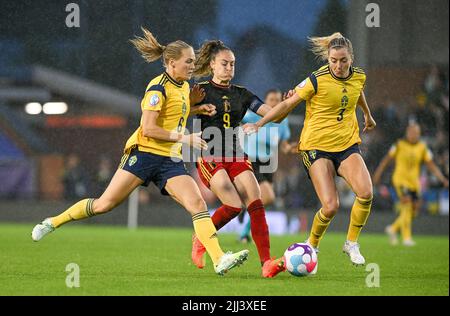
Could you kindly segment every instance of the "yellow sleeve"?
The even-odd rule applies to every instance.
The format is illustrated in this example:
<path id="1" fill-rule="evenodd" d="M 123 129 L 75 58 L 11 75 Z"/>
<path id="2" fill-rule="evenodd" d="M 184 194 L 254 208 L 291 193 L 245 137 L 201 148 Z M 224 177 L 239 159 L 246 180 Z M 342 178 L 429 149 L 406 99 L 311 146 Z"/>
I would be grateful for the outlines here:
<path id="1" fill-rule="evenodd" d="M 310 78 L 309 77 L 303 81 L 298 85 L 295 88 L 296 93 L 297 93 L 302 100 L 308 100 L 312 98 L 315 93 L 315 90 Z"/>
<path id="2" fill-rule="evenodd" d="M 392 158 L 394 158 L 396 156 L 397 152 L 397 144 L 393 144 L 390 149 L 388 153 L 388 155 Z"/>
<path id="3" fill-rule="evenodd" d="M 425 145 L 424 159 L 423 157 L 424 162 L 428 162 L 432 161 L 433 157 L 433 155 L 430 149 L 426 146 Z"/>
<path id="4" fill-rule="evenodd" d="M 141 106 L 142 110 L 159 111 L 160 111 L 165 102 L 166 96 L 165 90 L 163 86 L 159 85 L 154 85 L 149 88 L 146 92 L 142 101 Z"/>

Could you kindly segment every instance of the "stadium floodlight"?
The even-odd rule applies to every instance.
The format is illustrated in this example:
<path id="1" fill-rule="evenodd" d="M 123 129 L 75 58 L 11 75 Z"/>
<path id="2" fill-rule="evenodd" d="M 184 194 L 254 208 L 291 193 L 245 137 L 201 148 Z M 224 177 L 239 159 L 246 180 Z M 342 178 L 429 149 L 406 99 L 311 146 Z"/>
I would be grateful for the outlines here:
<path id="1" fill-rule="evenodd" d="M 64 102 L 47 102 L 49 103 L 45 103 L 43 107 L 43 112 L 48 115 L 57 115 L 66 113 L 68 109 L 68 105 Z"/>
<path id="2" fill-rule="evenodd" d="M 25 105 L 25 112 L 30 115 L 37 115 L 41 113 L 42 111 L 42 106 L 40 103 L 36 102 L 30 102 Z"/>

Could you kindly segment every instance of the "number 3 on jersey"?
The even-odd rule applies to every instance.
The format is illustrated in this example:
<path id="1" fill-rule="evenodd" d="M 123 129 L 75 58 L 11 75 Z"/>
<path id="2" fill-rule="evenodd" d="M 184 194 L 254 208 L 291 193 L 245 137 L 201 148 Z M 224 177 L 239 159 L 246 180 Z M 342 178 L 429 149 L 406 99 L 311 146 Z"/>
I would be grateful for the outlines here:
<path id="1" fill-rule="evenodd" d="M 343 120 L 343 115 L 346 109 L 344 109 L 346 108 L 342 109 L 339 111 L 339 115 L 337 119 L 338 122 L 339 120 L 339 122 Z"/>
<path id="2" fill-rule="evenodd" d="M 231 120 L 230 113 L 224 113 L 223 117 L 224 125 L 223 123 L 224 128 L 230 128 L 231 124 Z"/>

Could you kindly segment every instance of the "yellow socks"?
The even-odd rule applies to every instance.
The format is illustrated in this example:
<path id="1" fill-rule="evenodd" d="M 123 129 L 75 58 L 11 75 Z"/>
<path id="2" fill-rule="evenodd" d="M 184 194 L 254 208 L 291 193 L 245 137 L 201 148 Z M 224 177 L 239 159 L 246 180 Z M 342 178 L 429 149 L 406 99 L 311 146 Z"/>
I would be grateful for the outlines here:
<path id="1" fill-rule="evenodd" d="M 356 197 L 356 198 L 351 211 L 351 218 L 347 236 L 347 240 L 354 242 L 357 241 L 361 231 L 363 227 L 366 223 L 370 213 L 372 202 L 372 198 L 368 199 L 364 199 Z"/>
<path id="2" fill-rule="evenodd" d="M 396 233 L 401 230 L 402 220 L 403 219 L 401 215 L 399 215 L 394 222 L 394 223 L 390 225 L 392 232 Z"/>
<path id="3" fill-rule="evenodd" d="M 404 203 L 406 204 L 401 204 L 400 210 L 401 226 L 401 231 L 402 239 L 405 240 L 411 240 L 412 236 L 412 227 L 413 211 L 413 207 L 411 203 Z"/>
<path id="4" fill-rule="evenodd" d="M 195 233 L 197 237 L 206 249 L 214 264 L 214 265 L 218 265 L 219 260 L 224 254 L 220 247 L 219 242 L 217 236 L 217 232 L 208 212 L 204 211 L 196 214 L 192 216 L 194 229 Z"/>
<path id="5" fill-rule="evenodd" d="M 309 238 L 308 240 L 311 245 L 316 248 L 318 247 L 319 243 L 322 238 L 332 219 L 333 218 L 328 218 L 322 213 L 322 209 L 320 209 L 316 214 L 314 218 Z"/>
<path id="6" fill-rule="evenodd" d="M 408 240 L 412 238 L 412 220 L 414 216 L 413 212 L 413 207 L 412 203 L 399 203 L 400 214 L 399 215 L 395 221 L 391 226 L 391 230 L 396 233 L 396 232 L 400 231 L 402 236 L 403 240 Z"/>
<path id="7" fill-rule="evenodd" d="M 62 213 L 61 214 L 50 219 L 53 226 L 56 228 L 68 222 L 94 216 L 95 214 L 93 211 L 93 203 L 95 199 L 85 199 L 78 202 Z"/>

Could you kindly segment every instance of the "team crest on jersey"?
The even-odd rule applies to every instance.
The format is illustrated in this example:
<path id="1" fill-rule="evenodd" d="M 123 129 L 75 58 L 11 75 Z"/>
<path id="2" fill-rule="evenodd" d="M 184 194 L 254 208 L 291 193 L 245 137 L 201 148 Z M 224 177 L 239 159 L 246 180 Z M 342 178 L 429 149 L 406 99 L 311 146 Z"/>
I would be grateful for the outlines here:
<path id="1" fill-rule="evenodd" d="M 304 80 L 299 84 L 298 85 L 298 86 L 296 87 L 301 88 L 305 87 L 306 83 L 306 79 Z"/>
<path id="2" fill-rule="evenodd" d="M 128 164 L 130 167 L 134 165 L 137 161 L 138 160 L 136 156 L 135 155 L 131 157 L 130 156 L 130 160 L 129 158 Z"/>
<path id="3" fill-rule="evenodd" d="M 155 106 L 159 103 L 160 99 L 158 95 L 157 94 L 153 94 L 150 98 L 149 104 L 151 105 L 149 106 Z"/>
<path id="4" fill-rule="evenodd" d="M 228 113 L 231 112 L 231 104 L 227 96 L 223 96 L 222 99 L 224 100 L 223 104 L 224 110 L 224 112 Z"/>
<path id="5" fill-rule="evenodd" d="M 343 108 L 347 107 L 349 100 L 347 95 L 344 95 L 341 100 L 341 107 Z"/>
<path id="6" fill-rule="evenodd" d="M 316 150 L 312 150 L 308 152 L 309 155 L 311 159 L 314 159 L 312 160 L 316 159 L 316 155 L 317 156 Z"/>

